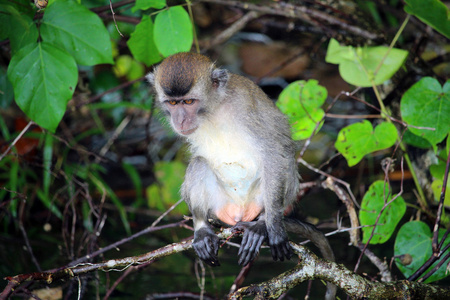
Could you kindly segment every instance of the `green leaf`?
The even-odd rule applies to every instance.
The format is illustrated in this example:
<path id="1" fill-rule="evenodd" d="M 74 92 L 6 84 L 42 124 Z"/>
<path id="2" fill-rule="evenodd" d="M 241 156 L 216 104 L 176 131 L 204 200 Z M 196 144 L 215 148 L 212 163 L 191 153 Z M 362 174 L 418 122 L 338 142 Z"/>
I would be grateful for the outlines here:
<path id="1" fill-rule="evenodd" d="M 319 85 L 317 80 L 311 80 L 305 81 L 301 80 L 292 83 L 285 88 L 280 95 L 277 104 L 278 108 L 285 114 L 288 116 L 291 127 L 293 140 L 299 140 L 308 138 L 313 132 L 316 126 L 316 124 L 322 120 L 325 114 L 321 107 L 325 101 L 327 96 L 327 90 L 323 87 Z M 318 128 L 318 131 L 320 129 L 323 123 L 323 121 Z"/>
<path id="2" fill-rule="evenodd" d="M 4 109 L 9 107 L 13 99 L 13 87 L 9 81 L 7 77 L 7 72 L 5 68 L 1 67 L 0 68 L 0 108 L 4 108 Z"/>
<path id="3" fill-rule="evenodd" d="M 166 57 L 179 52 L 185 52 L 190 50 L 193 42 L 193 27 L 188 14 L 181 6 L 174 6 L 166 10 L 161 12 L 155 17 L 154 36 L 155 43 L 161 54 Z"/>
<path id="4" fill-rule="evenodd" d="M 404 199 L 400 196 L 398 197 L 384 209 L 382 213 L 381 211 L 385 204 L 389 203 L 393 199 L 388 184 L 380 180 L 374 182 L 364 196 L 362 202 L 359 216 L 362 226 L 369 225 L 369 227 L 363 227 L 363 243 L 367 243 L 374 229 L 373 226 L 375 224 L 379 214 L 381 213 L 381 215 L 375 228 L 374 234 L 369 244 L 382 244 L 389 240 L 397 225 L 405 213 L 406 211 L 406 205 Z"/>
<path id="5" fill-rule="evenodd" d="M 432 189 L 435 201 L 438 202 L 440 201 L 440 198 L 443 186 L 443 179 L 437 179 L 433 181 L 431 185 L 431 189 Z M 444 198 L 444 204 L 445 206 L 449 206 L 450 204 L 450 193 L 448 192 L 450 188 L 450 178 L 447 182 L 446 188 L 446 192 Z"/>
<path id="6" fill-rule="evenodd" d="M 342 78 L 347 82 L 356 86 L 367 87 L 371 87 L 372 84 L 379 85 L 392 77 L 403 64 L 406 59 L 408 52 L 404 50 L 382 46 L 370 47 L 363 47 L 341 46 L 335 39 L 331 39 L 327 51 L 326 62 L 335 64 L 339 64 L 339 71 Z"/>
<path id="7" fill-rule="evenodd" d="M 38 43 L 28 45 L 13 56 L 8 68 L 8 77 L 14 87 L 15 101 L 25 114 L 39 125 L 53 132 L 54 132 L 65 112 L 68 101 L 71 99 L 78 79 L 77 67 L 74 59 L 66 53 L 46 43 Z"/>
<path id="8" fill-rule="evenodd" d="M 73 56 L 78 64 L 87 66 L 105 63 L 113 63 L 111 43 L 108 32 L 99 17 L 85 7 L 73 1 L 59 0 L 48 6 L 43 17 L 41 27 L 41 34 L 43 41 L 53 44 L 65 50 Z"/>
<path id="9" fill-rule="evenodd" d="M 146 193 L 149 207 L 158 209 L 164 211 L 177 202 L 180 198 L 179 191 L 180 187 L 183 182 L 186 168 L 185 164 L 178 161 L 174 161 L 170 162 L 157 162 L 154 169 L 158 184 L 153 184 L 148 187 Z M 178 205 L 174 212 L 181 214 L 188 214 L 189 210 L 185 204 L 181 205 Z"/>
<path id="10" fill-rule="evenodd" d="M 432 147 L 432 146 L 429 141 L 417 135 L 413 134 L 410 130 L 411 129 L 407 129 L 403 136 L 403 141 L 408 144 L 418 148 L 427 149 Z"/>
<path id="11" fill-rule="evenodd" d="M 432 232 L 426 224 L 420 221 L 413 221 L 405 224 L 401 227 L 397 235 L 394 248 L 394 254 L 397 256 L 409 254 L 412 258 L 412 262 L 404 266 L 397 257 L 395 261 L 397 266 L 404 275 L 407 278 L 413 274 L 432 256 Z M 425 281 L 425 283 L 429 283 L 447 277 L 446 270 L 447 265 L 450 260 L 447 260 L 434 274 Z M 441 240 L 445 232 L 444 230 L 440 229 L 439 232 L 439 240 Z M 444 248 L 450 241 L 450 239 L 447 238 L 443 246 Z M 428 270 L 432 269 L 437 263 L 436 261 Z"/>
<path id="12" fill-rule="evenodd" d="M 379 124 L 374 131 L 370 122 L 366 120 L 350 125 L 344 128 L 339 132 L 335 146 L 338 151 L 346 158 L 349 166 L 354 166 L 367 154 L 380 150 L 388 148 L 395 144 L 397 133 L 395 126 L 393 124 L 385 122 Z"/>
<path id="13" fill-rule="evenodd" d="M 30 17 L 18 11 L 13 7 L 9 5 L 0 5 L 0 31 L 2 32 L 1 37 L 4 38 L 8 37 L 10 41 L 11 51 L 13 55 L 22 48 L 31 43 L 36 43 L 38 36 L 38 31 L 35 24 Z"/>
<path id="14" fill-rule="evenodd" d="M 433 130 L 420 129 L 409 127 L 409 130 L 416 135 L 422 137 L 430 142 L 436 151 L 436 144 L 442 141 L 450 131 L 450 81 L 446 82 L 442 88 L 436 79 L 429 77 L 424 77 L 405 92 L 402 97 L 400 109 L 403 120 L 409 124 L 420 127 L 427 127 L 436 128 Z"/>
<path id="15" fill-rule="evenodd" d="M 134 166 L 130 164 L 126 163 L 122 163 L 122 166 L 124 170 L 127 174 L 131 180 L 134 186 L 134 188 L 136 192 L 136 200 L 135 200 L 133 205 L 138 206 L 142 203 L 144 203 L 144 199 L 142 193 L 142 183 L 141 178 L 138 172 Z"/>
<path id="16" fill-rule="evenodd" d="M 153 32 L 154 28 L 153 22 L 151 20 L 149 16 L 143 16 L 141 21 L 136 27 L 130 38 L 127 42 L 128 47 L 136 60 L 150 66 L 158 62 L 162 59 L 160 55 L 154 42 Z"/>
<path id="17" fill-rule="evenodd" d="M 132 8 L 132 12 L 136 12 L 138 10 L 146 10 L 150 8 L 161 9 L 167 5 L 166 2 L 166 0 L 136 0 L 135 6 Z"/>
<path id="18" fill-rule="evenodd" d="M 448 38 L 450 38 L 450 23 L 449 14 L 450 16 L 449 8 L 447 8 L 445 4 L 438 0 L 405 0 L 406 5 L 404 8 L 405 11 L 410 14 L 415 16 L 425 23 L 444 35 Z"/>
<path id="19" fill-rule="evenodd" d="M 435 180 L 431 183 L 431 188 L 433 192 L 435 201 L 439 201 L 442 190 L 443 185 L 443 181 L 446 173 L 447 149 L 442 149 L 438 156 L 438 164 L 432 164 L 429 169 L 430 173 Z M 450 178 L 448 178 L 446 187 L 446 191 L 444 201 L 444 205 L 450 206 Z"/>
<path id="20" fill-rule="evenodd" d="M 139 78 L 143 76 L 145 70 L 143 65 L 132 58 L 131 56 L 127 55 L 122 55 L 117 58 L 115 65 L 113 66 L 113 70 L 114 74 L 118 77 L 122 77 L 125 76 L 129 80 L 134 80 Z"/>

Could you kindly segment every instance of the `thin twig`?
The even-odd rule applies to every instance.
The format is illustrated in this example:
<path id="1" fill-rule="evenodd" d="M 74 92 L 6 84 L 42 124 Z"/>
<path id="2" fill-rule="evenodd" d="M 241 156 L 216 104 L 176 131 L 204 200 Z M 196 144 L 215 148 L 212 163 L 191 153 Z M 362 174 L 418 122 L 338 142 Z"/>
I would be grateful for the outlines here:
<path id="1" fill-rule="evenodd" d="M 450 149 L 448 155 L 447 159 L 446 168 L 444 176 L 442 190 L 441 189 L 440 199 L 438 207 L 437 215 L 433 230 L 433 240 L 432 245 L 433 251 L 434 253 L 438 252 L 438 238 L 440 222 L 443 208 L 446 190 L 448 179 L 450 163 Z"/>
<path id="2" fill-rule="evenodd" d="M 112 15 L 115 26 L 117 31 L 120 35 L 121 37 L 125 37 L 124 36 L 119 29 L 115 18 L 115 13 L 112 5 L 112 1 L 110 0 L 110 8 Z"/>
<path id="3" fill-rule="evenodd" d="M 30 121 L 25 127 L 13 141 L 8 147 L 0 156 L 0 161 L 8 154 L 12 147 L 16 145 L 16 144 L 28 130 L 31 126 L 35 124 L 33 121 Z"/>
<path id="4" fill-rule="evenodd" d="M 253 20 L 257 18 L 262 14 L 254 11 L 250 11 L 245 15 L 230 26 L 225 30 L 222 32 L 212 40 L 210 42 L 206 49 L 214 47 L 214 46 L 222 44 L 229 39 L 236 33 L 243 29 L 246 25 L 248 23 Z"/>

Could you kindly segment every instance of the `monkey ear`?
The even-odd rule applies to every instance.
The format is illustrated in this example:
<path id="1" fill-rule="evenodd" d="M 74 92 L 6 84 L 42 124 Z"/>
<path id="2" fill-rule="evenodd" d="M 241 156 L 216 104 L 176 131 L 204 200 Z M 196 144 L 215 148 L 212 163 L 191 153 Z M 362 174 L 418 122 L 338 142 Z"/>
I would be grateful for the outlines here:
<path id="1" fill-rule="evenodd" d="M 217 88 L 221 88 L 225 86 L 229 78 L 229 75 L 227 70 L 223 69 L 214 69 L 211 74 L 211 78 L 214 86 Z"/>
<path id="2" fill-rule="evenodd" d="M 146 76 L 145 76 L 149 83 L 153 86 L 155 85 L 155 76 L 153 72 L 148 73 Z"/>

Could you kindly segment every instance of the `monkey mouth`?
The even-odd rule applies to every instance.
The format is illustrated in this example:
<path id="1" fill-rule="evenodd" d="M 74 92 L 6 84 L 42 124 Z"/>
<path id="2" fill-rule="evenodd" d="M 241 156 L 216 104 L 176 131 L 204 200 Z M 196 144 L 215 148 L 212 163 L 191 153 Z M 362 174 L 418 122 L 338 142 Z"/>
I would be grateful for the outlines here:
<path id="1" fill-rule="evenodd" d="M 189 129 L 181 130 L 180 129 L 180 133 L 183 135 L 189 135 L 193 133 L 198 127 L 199 126 L 196 126 Z"/>

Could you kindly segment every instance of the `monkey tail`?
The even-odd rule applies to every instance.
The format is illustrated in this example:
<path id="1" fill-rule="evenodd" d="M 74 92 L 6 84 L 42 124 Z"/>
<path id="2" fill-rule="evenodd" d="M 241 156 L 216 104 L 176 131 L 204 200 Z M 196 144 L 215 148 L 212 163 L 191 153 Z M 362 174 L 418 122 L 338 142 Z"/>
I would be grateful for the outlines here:
<path id="1" fill-rule="evenodd" d="M 297 234 L 304 238 L 311 240 L 314 245 L 318 247 L 323 257 L 328 260 L 334 262 L 335 258 L 334 253 L 327 239 L 322 232 L 317 229 L 314 225 L 295 219 L 285 217 L 284 222 L 287 231 L 292 233 Z M 326 300 L 330 300 L 335 299 L 337 288 L 333 283 L 327 283 L 327 291 L 325 297 Z"/>

